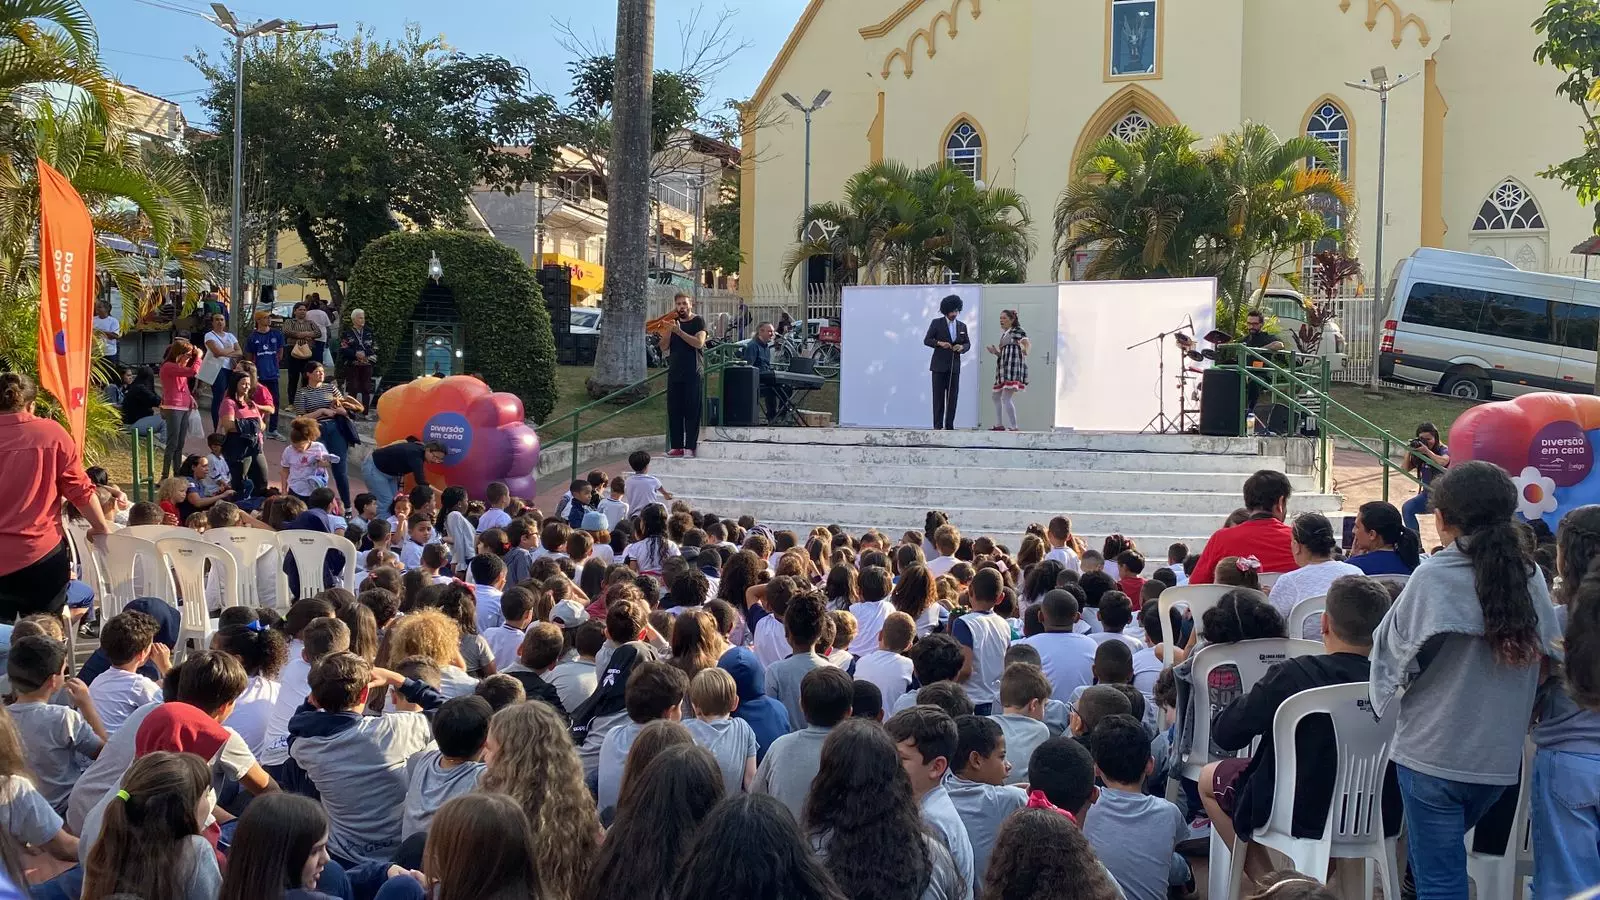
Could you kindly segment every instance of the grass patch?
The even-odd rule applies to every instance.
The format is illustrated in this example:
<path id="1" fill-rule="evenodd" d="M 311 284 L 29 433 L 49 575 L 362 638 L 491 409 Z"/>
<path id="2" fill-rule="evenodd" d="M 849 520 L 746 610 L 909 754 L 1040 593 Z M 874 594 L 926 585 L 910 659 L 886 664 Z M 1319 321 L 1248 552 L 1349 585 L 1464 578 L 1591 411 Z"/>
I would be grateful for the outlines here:
<path id="1" fill-rule="evenodd" d="M 581 442 L 619 437 L 637 437 L 664 434 L 666 430 L 666 405 L 664 396 L 657 396 L 602 423 L 586 429 L 580 437 Z M 572 412 L 593 402 L 587 393 L 586 382 L 592 373 L 592 366 L 558 366 L 556 370 L 557 398 L 555 407 L 545 424 L 538 428 L 541 438 L 548 440 L 570 432 L 573 426 L 570 416 Z M 834 380 L 812 394 L 801 404 L 804 409 L 831 412 L 837 420 L 838 403 L 838 384 Z M 585 426 L 615 412 L 622 407 L 601 406 L 581 414 L 580 424 Z M 708 396 L 717 397 L 721 392 L 720 376 L 712 375 L 707 388 Z M 662 391 L 666 384 L 661 380 L 651 384 L 652 393 Z M 663 370 L 653 369 L 648 374 L 653 375 Z"/>
<path id="2" fill-rule="evenodd" d="M 1448 441 L 1450 428 L 1458 416 L 1476 404 L 1436 393 L 1386 388 L 1372 388 L 1355 385 L 1335 384 L 1331 392 L 1334 400 L 1369 422 L 1396 437 L 1409 438 L 1414 434 L 1416 426 L 1423 422 L 1431 422 L 1439 428 L 1442 440 Z M 1372 437 L 1368 430 L 1336 411 L 1331 417 L 1332 421 L 1358 437 Z"/>

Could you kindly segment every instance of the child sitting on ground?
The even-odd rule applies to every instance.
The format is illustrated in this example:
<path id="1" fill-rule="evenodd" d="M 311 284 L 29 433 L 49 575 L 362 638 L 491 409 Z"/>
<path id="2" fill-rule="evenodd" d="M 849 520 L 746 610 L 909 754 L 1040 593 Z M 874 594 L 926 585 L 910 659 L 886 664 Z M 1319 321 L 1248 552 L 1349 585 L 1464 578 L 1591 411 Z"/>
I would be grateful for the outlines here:
<path id="1" fill-rule="evenodd" d="M 97 758 L 107 738 L 88 688 L 80 679 L 67 677 L 67 649 L 64 644 L 41 635 L 15 639 L 10 648 L 6 669 L 17 698 L 9 710 L 20 734 L 28 770 L 32 774 L 35 787 L 58 816 L 65 814 L 72 787 L 87 766 L 82 760 Z M 51 697 L 64 687 L 77 708 L 52 704 Z"/>
<path id="2" fill-rule="evenodd" d="M 401 833 L 402 840 L 427 829 L 435 811 L 451 798 L 473 791 L 485 766 L 481 759 L 493 710 L 487 701 L 478 696 L 463 696 L 446 701 L 433 713 L 431 729 L 436 748 L 421 751 L 409 757 L 405 766 L 407 785 Z"/>
<path id="3" fill-rule="evenodd" d="M 965 696 L 965 691 L 955 680 L 960 672 L 963 662 L 959 644 L 950 635 L 934 634 L 917 641 L 908 654 L 912 664 L 917 690 L 908 690 L 890 707 L 891 715 L 922 702 L 919 698 L 920 691 L 942 682 L 948 682 Z"/>
<path id="4" fill-rule="evenodd" d="M 524 587 L 513 587 L 504 591 L 499 600 L 499 622 L 486 629 L 482 634 L 493 654 L 496 669 L 503 672 L 519 660 L 519 650 L 527 630 L 533 621 L 534 594 Z M 481 620 L 482 608 L 480 604 L 479 609 Z"/>
<path id="5" fill-rule="evenodd" d="M 1027 803 L 1027 796 L 1021 787 L 1009 786 L 1013 767 L 1010 758 L 1012 752 L 1002 727 L 991 718 L 978 715 L 963 715 L 955 719 L 958 737 L 956 752 L 951 768 L 954 775 L 946 783 L 949 795 L 964 826 L 972 849 L 974 877 L 979 883 L 983 883 L 995 838 L 1004 819 Z"/>
<path id="6" fill-rule="evenodd" d="M 1028 760 L 1035 748 L 1050 737 L 1050 731 L 1044 722 L 1045 703 L 1051 698 L 1052 689 L 1039 666 L 1022 663 L 1012 663 L 1007 665 L 1001 680 L 1000 692 L 1001 714 L 991 716 L 1003 733 L 1011 768 L 1003 784 L 1027 783 Z"/>
<path id="7" fill-rule="evenodd" d="M 1099 616 L 1101 630 L 1088 635 L 1097 642 L 1118 641 L 1126 643 L 1131 651 L 1136 652 L 1144 647 L 1143 641 L 1136 637 L 1125 632 L 1135 618 L 1130 598 L 1119 590 L 1103 594 L 1100 601 Z M 1155 603 L 1156 597 L 1145 596 L 1141 605 L 1149 605 Z M 1158 582 L 1153 581 L 1146 584 L 1147 594 L 1152 584 L 1158 585 L 1156 592 L 1158 597 L 1160 589 Z"/>
<path id="8" fill-rule="evenodd" d="M 625 686 L 625 704 L 629 721 L 613 728 L 606 734 L 600 749 L 598 775 L 597 807 L 601 813 L 616 806 L 628 753 L 639 733 L 650 722 L 660 719 L 680 720 L 682 702 L 689 680 L 682 670 L 665 662 L 651 660 L 635 666 Z"/>
<path id="9" fill-rule="evenodd" d="M 1086 750 L 1090 750 L 1090 739 L 1095 728 L 1106 717 L 1114 715 L 1130 715 L 1132 710 L 1130 700 L 1115 687 L 1110 685 L 1094 685 L 1085 690 L 1071 711 L 1070 730 L 1073 736 Z"/>
<path id="10" fill-rule="evenodd" d="M 111 667 L 94 679 L 87 694 L 99 714 L 107 737 L 114 735 L 131 712 L 161 696 L 160 685 L 139 673 L 139 669 L 149 660 L 163 677 L 171 666 L 171 651 L 166 645 L 154 642 L 159 626 L 154 617 L 141 612 L 125 611 L 110 619 L 103 627 L 100 642 Z"/>
<path id="11" fill-rule="evenodd" d="M 1082 827 L 1102 863 L 1109 869 L 1129 900 L 1167 900 L 1170 887 L 1184 888 L 1191 880 L 1188 864 L 1175 852 L 1177 845 L 1189 838 L 1188 822 L 1180 809 L 1165 798 L 1143 794 L 1143 784 L 1154 768 L 1148 735 L 1142 723 L 1131 716 L 1113 715 L 1102 719 L 1093 731 L 1090 741 L 1092 756 L 1105 785 Z"/>
<path id="12" fill-rule="evenodd" d="M 407 537 L 402 546 L 400 557 L 403 565 L 408 571 L 422 567 L 424 550 L 431 545 L 433 534 L 433 524 L 431 519 L 426 513 L 418 512 L 410 515 L 406 521 L 406 531 Z"/>
<path id="13" fill-rule="evenodd" d="M 546 702 L 565 717 L 572 712 L 564 704 L 556 687 L 546 679 L 559 662 L 564 649 L 563 631 L 555 624 L 541 621 L 529 625 L 520 644 L 515 662 L 504 672 L 521 684 L 528 698 Z"/>
<path id="14" fill-rule="evenodd" d="M 738 705 L 736 682 L 729 673 L 713 666 L 700 671 L 690 680 L 688 696 L 696 718 L 683 721 L 696 743 L 710 751 L 716 759 L 723 776 L 724 787 L 727 797 L 750 790 L 756 776 L 758 744 L 755 734 L 747 722 L 731 716 Z"/>
<path id="15" fill-rule="evenodd" d="M 825 666 L 807 672 L 800 685 L 804 718 L 802 728 L 776 739 L 762 759 L 751 789 L 752 792 L 770 794 L 785 804 L 798 818 L 802 815 L 812 784 L 820 769 L 822 747 L 833 728 L 850 716 L 855 696 L 850 677 L 837 668 Z"/>

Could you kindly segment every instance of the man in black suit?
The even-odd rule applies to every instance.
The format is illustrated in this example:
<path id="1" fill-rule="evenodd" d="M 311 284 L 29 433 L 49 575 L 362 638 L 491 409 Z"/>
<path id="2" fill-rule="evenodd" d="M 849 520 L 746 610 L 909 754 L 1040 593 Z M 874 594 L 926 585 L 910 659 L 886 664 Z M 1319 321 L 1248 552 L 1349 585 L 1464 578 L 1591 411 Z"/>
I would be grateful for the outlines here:
<path id="1" fill-rule="evenodd" d="M 963 307 L 963 300 L 953 293 L 942 300 L 940 305 L 941 317 L 931 322 L 924 341 L 925 345 L 933 350 L 930 366 L 932 383 L 933 426 L 935 430 L 954 430 L 958 402 L 961 356 L 971 348 L 966 325 L 956 319 Z"/>

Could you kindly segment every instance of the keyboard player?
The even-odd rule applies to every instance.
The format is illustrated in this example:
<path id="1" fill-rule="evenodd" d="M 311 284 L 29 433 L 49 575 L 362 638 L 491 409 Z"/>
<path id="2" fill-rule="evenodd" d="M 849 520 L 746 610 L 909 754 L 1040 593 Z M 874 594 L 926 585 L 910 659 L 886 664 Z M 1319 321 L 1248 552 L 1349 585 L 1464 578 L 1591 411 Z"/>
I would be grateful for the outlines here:
<path id="1" fill-rule="evenodd" d="M 743 359 L 758 370 L 761 397 L 764 403 L 766 416 L 769 425 L 776 420 L 781 396 L 786 390 L 779 382 L 772 361 L 772 352 L 776 331 L 772 323 L 764 321 L 758 325 L 755 337 L 743 345 L 741 352 Z"/>

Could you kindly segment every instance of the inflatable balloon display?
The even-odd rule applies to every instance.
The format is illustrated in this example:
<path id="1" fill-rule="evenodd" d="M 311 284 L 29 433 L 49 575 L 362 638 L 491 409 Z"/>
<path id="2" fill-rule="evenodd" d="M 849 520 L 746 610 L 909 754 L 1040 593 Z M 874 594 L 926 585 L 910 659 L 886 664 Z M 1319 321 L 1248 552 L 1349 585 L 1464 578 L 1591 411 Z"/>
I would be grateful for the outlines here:
<path id="1" fill-rule="evenodd" d="M 1458 417 L 1448 434 L 1452 463 L 1475 459 L 1495 463 L 1510 473 L 1519 491 L 1519 514 L 1528 521 L 1542 519 L 1553 531 L 1567 511 L 1581 505 L 1600 503 L 1600 478 L 1595 475 L 1596 446 L 1600 443 L 1600 397 L 1550 392 L 1525 395 L 1510 401 L 1486 403 L 1472 408 Z"/>
<path id="2" fill-rule="evenodd" d="M 532 498 L 536 492 L 535 472 L 541 447 L 535 431 L 525 423 L 523 403 L 513 394 L 492 392 L 484 382 L 471 376 L 427 377 L 387 390 L 378 401 L 377 445 L 381 446 L 413 436 L 425 441 L 437 440 L 447 448 L 447 457 L 441 465 L 427 464 L 428 482 L 441 489 L 454 484 L 466 488 L 472 498 L 484 498 L 489 482 L 506 482 L 513 496 Z"/>

